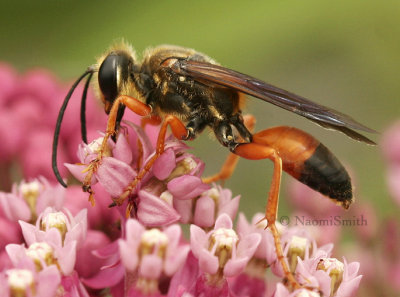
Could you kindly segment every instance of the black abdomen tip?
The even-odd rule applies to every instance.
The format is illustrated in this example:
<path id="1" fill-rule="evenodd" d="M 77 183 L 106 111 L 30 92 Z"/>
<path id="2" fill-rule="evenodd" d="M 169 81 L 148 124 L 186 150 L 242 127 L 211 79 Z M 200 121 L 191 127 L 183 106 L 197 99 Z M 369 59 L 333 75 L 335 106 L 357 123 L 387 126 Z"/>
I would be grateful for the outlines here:
<path id="1" fill-rule="evenodd" d="M 330 198 L 343 207 L 347 209 L 353 201 L 353 194 L 350 176 L 348 174 L 346 170 L 336 157 L 322 144 L 319 144 L 311 157 L 304 162 L 304 166 L 300 176 L 299 180 L 313 189 Z"/>

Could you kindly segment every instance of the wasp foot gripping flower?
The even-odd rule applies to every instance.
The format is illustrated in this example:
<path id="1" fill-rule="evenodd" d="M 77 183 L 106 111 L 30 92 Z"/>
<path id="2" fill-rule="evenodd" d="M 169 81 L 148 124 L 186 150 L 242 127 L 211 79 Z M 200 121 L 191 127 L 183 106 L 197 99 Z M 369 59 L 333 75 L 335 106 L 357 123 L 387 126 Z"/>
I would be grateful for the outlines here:
<path id="1" fill-rule="evenodd" d="M 98 182 L 102 185 L 107 192 L 113 197 L 117 197 L 121 195 L 124 190 L 133 179 L 136 173 L 131 167 L 130 164 L 132 160 L 132 153 L 128 145 L 127 140 L 124 134 L 120 133 L 115 144 L 112 140 L 108 141 L 105 151 L 102 152 L 102 159 L 95 163 L 92 162 L 97 158 L 104 137 L 99 138 L 87 145 L 85 144 L 81 145 L 78 151 L 78 156 L 82 164 L 65 164 L 72 174 L 79 180 L 83 182 L 85 186 L 90 187 Z M 94 203 L 93 196 L 88 197 L 92 203 Z M 96 166 L 94 173 L 91 170 L 92 166 Z"/>

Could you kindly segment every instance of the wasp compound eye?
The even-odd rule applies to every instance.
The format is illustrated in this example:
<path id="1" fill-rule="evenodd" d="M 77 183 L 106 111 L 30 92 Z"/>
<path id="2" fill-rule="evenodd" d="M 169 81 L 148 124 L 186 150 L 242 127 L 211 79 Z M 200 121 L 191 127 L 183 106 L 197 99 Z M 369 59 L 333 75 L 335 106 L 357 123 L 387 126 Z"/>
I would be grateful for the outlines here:
<path id="1" fill-rule="evenodd" d="M 118 64 L 119 56 L 113 54 L 108 56 L 103 62 L 100 67 L 98 75 L 98 80 L 101 91 L 104 96 L 106 101 L 112 102 L 116 97 L 118 93 Z"/>
<path id="2" fill-rule="evenodd" d="M 112 53 L 105 58 L 100 67 L 98 75 L 98 80 L 100 88 L 106 102 L 113 103 L 117 96 L 119 95 L 121 84 L 127 81 L 131 70 L 131 66 L 133 62 L 131 57 L 124 53 Z"/>

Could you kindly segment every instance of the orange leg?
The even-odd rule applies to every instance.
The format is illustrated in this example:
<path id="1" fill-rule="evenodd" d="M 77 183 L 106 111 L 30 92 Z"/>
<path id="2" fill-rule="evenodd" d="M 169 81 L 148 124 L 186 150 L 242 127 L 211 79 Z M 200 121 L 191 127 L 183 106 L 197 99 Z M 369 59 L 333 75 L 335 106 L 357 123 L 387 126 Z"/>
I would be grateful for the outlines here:
<path id="1" fill-rule="evenodd" d="M 278 260 L 282 266 L 284 273 L 292 288 L 296 288 L 300 287 L 290 270 L 284 256 L 279 234 L 275 223 L 277 218 L 279 195 L 282 172 L 282 160 L 279 156 L 276 150 L 268 146 L 256 143 L 251 143 L 247 144 L 242 144 L 237 147 L 235 151 L 236 154 L 247 159 L 257 160 L 262 159 L 271 159 L 274 163 L 273 175 L 267 201 L 264 220 L 265 218 L 268 224 L 267 226 L 270 230 L 273 236 L 274 240 L 277 257 Z"/>
<path id="2" fill-rule="evenodd" d="M 231 153 L 230 153 L 226 159 L 219 172 L 218 173 L 208 177 L 206 177 L 202 179 L 204 183 L 210 183 L 218 181 L 224 181 L 230 178 L 232 175 L 236 167 L 239 160 L 239 156 L 237 154 Z M 255 117 L 251 115 L 246 115 L 242 118 L 244 118 L 244 122 L 245 126 L 249 129 L 250 132 L 253 132 L 255 124 Z"/>
<path id="3" fill-rule="evenodd" d="M 156 146 L 156 150 L 154 156 L 146 163 L 142 169 L 137 175 L 134 180 L 130 183 L 120 197 L 114 199 L 114 204 L 121 205 L 125 201 L 136 186 L 141 180 L 149 171 L 152 167 L 154 163 L 160 156 L 164 151 L 165 138 L 168 126 L 170 126 L 173 134 L 178 139 L 183 139 L 187 136 L 188 132 L 185 126 L 179 119 L 172 115 L 167 115 L 162 123 L 159 133 Z M 130 203 L 129 204 L 126 211 L 127 217 L 130 215 L 133 205 L 134 204 Z"/>
<path id="4" fill-rule="evenodd" d="M 83 182 L 83 190 L 90 193 L 89 200 L 94 206 L 94 193 L 91 187 L 91 182 L 93 174 L 96 172 L 104 153 L 106 150 L 107 144 L 109 137 L 116 133 L 115 129 L 117 116 L 118 108 L 121 104 L 127 106 L 131 110 L 137 114 L 141 116 L 147 116 L 151 114 L 151 107 L 132 97 L 123 95 L 118 97 L 114 102 L 110 111 L 107 123 L 107 129 L 100 148 L 98 154 L 97 158 L 93 161 L 91 163 L 86 170 L 87 173 Z"/>

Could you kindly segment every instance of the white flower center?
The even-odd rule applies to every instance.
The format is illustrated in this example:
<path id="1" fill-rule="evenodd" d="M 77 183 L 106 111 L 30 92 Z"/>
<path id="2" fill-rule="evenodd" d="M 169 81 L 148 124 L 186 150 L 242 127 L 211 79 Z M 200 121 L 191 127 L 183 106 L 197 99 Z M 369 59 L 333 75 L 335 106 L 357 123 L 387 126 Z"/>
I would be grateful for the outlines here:
<path id="1" fill-rule="evenodd" d="M 11 294 L 10 296 L 26 296 L 26 289 L 34 289 L 34 278 L 33 274 L 30 270 L 22 269 L 11 269 L 6 271 L 6 273 L 8 277 L 8 283 L 10 288 Z"/>
<path id="2" fill-rule="evenodd" d="M 204 193 L 203 192 L 202 196 L 207 196 L 214 200 L 215 205 L 219 205 L 220 196 L 220 192 L 215 188 L 212 188 L 210 189 Z"/>
<path id="3" fill-rule="evenodd" d="M 85 150 L 86 154 L 88 155 L 92 153 L 98 153 L 101 147 L 104 137 L 100 137 L 96 139 L 89 143 L 87 147 L 90 150 Z"/>
<path id="4" fill-rule="evenodd" d="M 288 258 L 291 272 L 294 273 L 296 269 L 298 261 L 298 257 L 299 257 L 303 260 L 304 260 L 307 247 L 309 243 L 307 238 L 301 237 L 294 235 L 291 239 L 289 246 L 287 257 Z"/>
<path id="5" fill-rule="evenodd" d="M 36 218 L 36 205 L 37 199 L 43 189 L 43 185 L 39 182 L 35 180 L 36 181 L 28 182 L 24 182 L 20 184 L 19 189 L 20 192 L 22 196 L 27 203 L 34 217 Z"/>
<path id="6" fill-rule="evenodd" d="M 295 297 L 320 297 L 321 295 L 316 292 L 305 289 L 301 289 L 301 291 L 296 294 Z"/>
<path id="7" fill-rule="evenodd" d="M 41 223 L 41 229 L 44 230 L 48 230 L 52 228 L 55 228 L 59 230 L 61 234 L 63 240 L 64 240 L 66 232 L 68 231 L 68 219 L 66 215 L 62 212 L 51 212 L 53 213 L 49 213 L 42 218 Z"/>
<path id="8" fill-rule="evenodd" d="M 169 240 L 168 239 L 167 235 L 160 231 L 159 229 L 153 228 L 154 229 L 147 230 L 142 234 L 141 239 L 140 253 L 143 255 L 150 254 L 156 253 L 159 257 L 164 258 Z"/>
<path id="9" fill-rule="evenodd" d="M 165 191 L 161 193 L 160 198 L 162 200 L 166 202 L 170 205 L 172 206 L 173 204 L 173 196 L 169 191 Z"/>
<path id="10" fill-rule="evenodd" d="M 165 180 L 167 182 L 177 177 L 187 174 L 193 170 L 197 165 L 196 161 L 191 157 L 187 157 L 177 163 L 175 168 L 173 169 L 171 173 Z"/>
<path id="11" fill-rule="evenodd" d="M 210 238 L 209 245 L 209 250 L 214 252 L 214 253 L 219 259 L 219 265 L 221 269 L 226 263 L 232 256 L 233 250 L 235 250 L 239 237 L 233 229 L 220 228 L 215 230 L 212 234 Z"/>
<path id="12" fill-rule="evenodd" d="M 32 182 L 22 183 L 19 187 L 21 194 L 25 197 L 33 195 L 37 196 L 39 193 L 42 187 L 42 186 L 38 181 L 34 181 Z"/>
<path id="13" fill-rule="evenodd" d="M 317 265 L 317 270 L 322 270 L 327 272 L 331 278 L 331 297 L 335 294 L 343 279 L 344 265 L 343 263 L 338 260 L 334 258 L 322 258 Z"/>
<path id="14" fill-rule="evenodd" d="M 42 263 L 44 262 L 47 266 L 48 266 L 55 263 L 55 259 L 53 253 L 53 249 L 50 245 L 45 242 L 37 242 L 32 244 L 31 244 L 27 250 L 26 251 L 27 256 L 31 258 L 34 262 L 37 268 L 37 270 L 41 270 L 43 267 Z"/>

